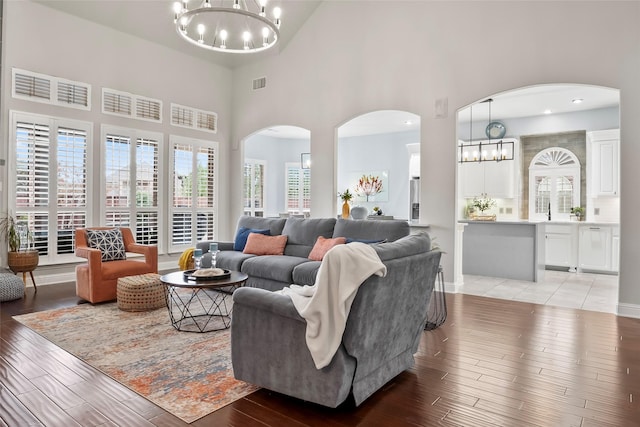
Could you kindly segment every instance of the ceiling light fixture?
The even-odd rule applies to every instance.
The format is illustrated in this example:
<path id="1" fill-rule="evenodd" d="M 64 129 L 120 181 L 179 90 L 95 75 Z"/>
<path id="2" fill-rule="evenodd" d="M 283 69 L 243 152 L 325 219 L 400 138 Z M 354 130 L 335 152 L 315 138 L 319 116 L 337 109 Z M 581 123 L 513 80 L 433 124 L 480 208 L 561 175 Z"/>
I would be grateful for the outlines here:
<path id="1" fill-rule="evenodd" d="M 576 98 L 571 101 L 571 102 L 575 104 L 579 104 L 583 102 L 583 99 L 581 98 Z"/>
<path id="2" fill-rule="evenodd" d="M 470 112 L 469 131 L 469 143 L 460 142 L 459 147 L 459 163 L 473 162 L 494 161 L 499 162 L 505 160 L 514 160 L 514 141 L 504 141 L 503 138 L 507 130 L 501 122 L 492 122 L 491 117 L 491 107 L 493 100 L 491 97 L 479 103 L 488 103 L 488 111 L 489 123 L 485 131 L 489 141 L 483 141 L 473 142 L 473 104 L 469 108 Z M 495 142 L 492 141 L 493 137 L 500 139 Z"/>
<path id="3" fill-rule="evenodd" d="M 278 41 L 281 22 L 281 10 L 278 6 L 271 11 L 274 20 L 267 18 L 266 4 L 268 0 L 203 0 L 198 7 L 189 10 L 188 6 L 189 0 L 173 3 L 174 19 L 177 33 L 185 40 L 192 44 L 212 51 L 234 53 L 253 53 L 266 50 L 274 46 Z"/>
<path id="4" fill-rule="evenodd" d="M 545 109 L 543 113 L 546 115 L 548 115 L 552 113 L 553 112 L 549 109 Z"/>

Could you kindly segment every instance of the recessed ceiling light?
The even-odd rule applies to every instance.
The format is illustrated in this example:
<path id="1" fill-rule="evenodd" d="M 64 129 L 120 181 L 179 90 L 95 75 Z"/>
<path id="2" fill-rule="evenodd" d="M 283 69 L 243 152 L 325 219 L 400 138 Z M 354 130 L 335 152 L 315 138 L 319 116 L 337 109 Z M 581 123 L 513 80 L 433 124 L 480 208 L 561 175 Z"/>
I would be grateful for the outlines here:
<path id="1" fill-rule="evenodd" d="M 548 114 L 547 115 L 552 113 L 553 112 L 549 109 L 545 109 L 547 110 L 544 110 L 544 114 Z"/>
<path id="2" fill-rule="evenodd" d="M 406 125 L 410 125 L 414 123 L 410 120 L 405 120 L 404 124 Z"/>
<path id="3" fill-rule="evenodd" d="M 577 104 L 579 104 L 583 102 L 583 99 L 581 98 L 576 98 L 572 100 L 572 103 Z"/>

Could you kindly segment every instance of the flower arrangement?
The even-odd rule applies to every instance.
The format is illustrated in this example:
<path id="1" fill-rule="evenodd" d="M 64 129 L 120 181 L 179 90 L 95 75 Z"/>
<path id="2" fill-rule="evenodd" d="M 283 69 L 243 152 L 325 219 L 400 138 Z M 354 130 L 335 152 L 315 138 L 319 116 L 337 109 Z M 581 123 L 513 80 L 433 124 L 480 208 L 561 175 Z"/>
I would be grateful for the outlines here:
<path id="1" fill-rule="evenodd" d="M 471 206 L 479 211 L 483 214 L 487 210 L 496 205 L 495 200 L 491 199 L 486 193 L 482 193 L 479 197 L 474 197 Z"/>
<path id="2" fill-rule="evenodd" d="M 585 210 L 583 207 L 579 206 L 575 207 L 572 207 L 570 213 L 575 215 L 578 220 L 581 220 L 581 218 L 584 214 Z"/>
<path id="3" fill-rule="evenodd" d="M 354 196 L 352 193 L 351 194 L 348 188 L 342 193 L 338 193 L 338 197 L 344 202 L 348 202 L 352 200 Z"/>
<path id="4" fill-rule="evenodd" d="M 382 181 L 379 176 L 367 175 L 363 175 L 359 180 L 355 190 L 357 195 L 362 196 L 366 196 L 367 201 L 369 201 L 369 197 L 377 194 L 383 191 L 383 185 Z"/>

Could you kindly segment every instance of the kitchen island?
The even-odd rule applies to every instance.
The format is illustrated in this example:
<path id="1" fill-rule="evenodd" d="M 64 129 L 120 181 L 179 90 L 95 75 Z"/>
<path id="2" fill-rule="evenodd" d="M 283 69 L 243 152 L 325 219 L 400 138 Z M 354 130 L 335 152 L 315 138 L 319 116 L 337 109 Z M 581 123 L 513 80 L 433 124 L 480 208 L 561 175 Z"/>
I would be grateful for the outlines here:
<path id="1" fill-rule="evenodd" d="M 466 225 L 463 232 L 462 273 L 468 274 L 537 282 L 544 280 L 545 258 L 545 222 L 515 221 L 480 221 L 464 220 L 459 222 Z"/>

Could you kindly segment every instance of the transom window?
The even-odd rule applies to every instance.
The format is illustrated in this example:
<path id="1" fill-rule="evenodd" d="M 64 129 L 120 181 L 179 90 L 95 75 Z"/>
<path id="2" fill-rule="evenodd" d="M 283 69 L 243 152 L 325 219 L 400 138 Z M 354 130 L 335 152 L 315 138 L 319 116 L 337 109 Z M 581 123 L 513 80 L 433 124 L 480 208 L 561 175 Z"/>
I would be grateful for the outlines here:
<path id="1" fill-rule="evenodd" d="M 580 205 L 580 174 L 581 170 L 579 161 L 575 155 L 570 151 L 560 147 L 552 147 L 541 151 L 532 160 L 529 167 L 529 219 L 536 220 L 547 220 L 550 211 L 552 220 L 568 220 L 572 207 Z"/>

